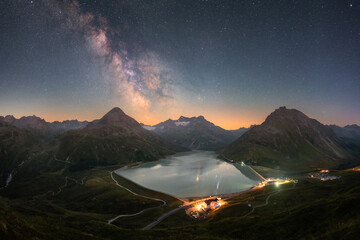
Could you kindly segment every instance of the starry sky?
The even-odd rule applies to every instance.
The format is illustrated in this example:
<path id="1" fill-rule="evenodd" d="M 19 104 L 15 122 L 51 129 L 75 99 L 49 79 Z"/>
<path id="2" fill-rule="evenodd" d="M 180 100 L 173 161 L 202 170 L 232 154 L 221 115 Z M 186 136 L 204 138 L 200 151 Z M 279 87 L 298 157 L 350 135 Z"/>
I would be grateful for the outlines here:
<path id="1" fill-rule="evenodd" d="M 235 129 L 261 123 L 269 113 L 280 106 L 299 109 L 309 116 L 327 124 L 336 124 L 342 126 L 349 124 L 360 124 L 360 1 L 352 0 L 260 0 L 256 1 L 194 0 L 109 0 L 103 1 L 67 0 L 1 0 L 0 8 L 0 115 L 12 114 L 16 117 L 35 114 L 49 121 L 70 119 L 91 120 L 99 118 L 113 107 L 118 106 L 135 119 L 146 124 L 156 124 L 169 118 L 176 119 L 180 116 L 202 116 L 225 129 Z"/>

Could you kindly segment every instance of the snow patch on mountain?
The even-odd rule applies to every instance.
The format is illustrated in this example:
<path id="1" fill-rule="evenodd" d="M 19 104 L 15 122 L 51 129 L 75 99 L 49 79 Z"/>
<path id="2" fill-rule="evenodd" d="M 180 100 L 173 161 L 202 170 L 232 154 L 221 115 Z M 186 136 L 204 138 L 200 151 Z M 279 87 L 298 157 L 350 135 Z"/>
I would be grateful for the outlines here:
<path id="1" fill-rule="evenodd" d="M 185 122 L 175 122 L 175 125 L 178 126 L 186 126 L 191 122 L 187 121 L 183 121 Z"/>
<path id="2" fill-rule="evenodd" d="M 156 127 L 147 125 L 143 125 L 143 128 L 147 130 L 152 131 L 156 129 Z"/>

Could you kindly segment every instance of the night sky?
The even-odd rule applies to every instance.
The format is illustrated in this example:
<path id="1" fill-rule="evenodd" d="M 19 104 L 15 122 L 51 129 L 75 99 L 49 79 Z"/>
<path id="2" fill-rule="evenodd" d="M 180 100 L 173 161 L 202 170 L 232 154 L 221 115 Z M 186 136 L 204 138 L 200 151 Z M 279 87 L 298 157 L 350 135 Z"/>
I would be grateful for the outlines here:
<path id="1" fill-rule="evenodd" d="M 170 118 L 176 119 L 180 116 L 203 116 L 217 125 L 230 129 L 261 123 L 269 113 L 280 106 L 298 109 L 326 124 L 360 124 L 360 1 L 324 0 L 243 1 L 207 0 L 175 1 L 149 0 L 107 1 L 1 0 L 0 5 L 0 115 L 12 114 L 18 117 L 35 114 L 49 121 L 70 119 L 91 120 L 100 117 L 113 107 L 118 106 L 135 119 L 146 124 L 155 124 Z"/>

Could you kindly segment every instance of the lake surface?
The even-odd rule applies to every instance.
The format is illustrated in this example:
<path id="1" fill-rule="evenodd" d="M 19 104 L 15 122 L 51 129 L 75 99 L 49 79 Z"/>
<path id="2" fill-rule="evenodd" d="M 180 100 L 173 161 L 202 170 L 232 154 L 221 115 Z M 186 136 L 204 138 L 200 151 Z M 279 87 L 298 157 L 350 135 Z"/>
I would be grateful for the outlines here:
<path id="1" fill-rule="evenodd" d="M 158 161 L 143 164 L 134 168 L 125 169 L 116 171 L 116 173 L 134 182 L 147 188 L 166 193 L 182 198 L 189 197 L 197 197 L 221 194 L 238 192 L 246 190 L 262 181 L 252 170 L 245 166 L 238 164 L 233 164 L 217 159 L 215 152 L 207 151 L 193 151 L 191 152 L 177 154 Z"/>

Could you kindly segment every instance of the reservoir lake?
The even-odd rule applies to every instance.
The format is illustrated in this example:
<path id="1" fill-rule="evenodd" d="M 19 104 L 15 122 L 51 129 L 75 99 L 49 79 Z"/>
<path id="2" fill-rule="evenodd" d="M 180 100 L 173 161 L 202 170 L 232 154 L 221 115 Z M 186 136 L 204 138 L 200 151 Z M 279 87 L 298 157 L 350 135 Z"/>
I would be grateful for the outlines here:
<path id="1" fill-rule="evenodd" d="M 238 164 L 234 164 L 218 159 L 216 153 L 211 151 L 191 151 L 193 152 L 180 153 L 155 162 L 144 163 L 136 167 L 125 169 L 120 169 L 114 172 L 119 175 L 147 188 L 158 191 L 170 194 L 181 198 L 211 196 L 220 194 L 224 194 L 245 191 L 262 181 L 249 167 Z"/>

